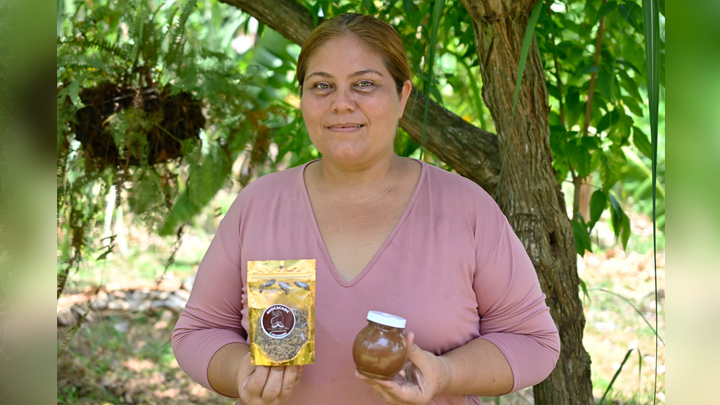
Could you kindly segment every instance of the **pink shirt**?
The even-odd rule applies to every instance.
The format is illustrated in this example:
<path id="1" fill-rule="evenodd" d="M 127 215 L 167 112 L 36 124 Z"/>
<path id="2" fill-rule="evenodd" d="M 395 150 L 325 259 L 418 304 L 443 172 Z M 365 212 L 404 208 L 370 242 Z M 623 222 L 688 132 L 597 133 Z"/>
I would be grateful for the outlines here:
<path id="1" fill-rule="evenodd" d="M 221 347 L 233 342 L 247 343 L 248 317 L 246 286 L 247 262 L 257 260 L 316 259 L 316 363 L 307 367 L 288 404 L 382 404 L 382 400 L 367 384 L 355 378 L 352 347 L 355 336 L 367 324 L 366 317 L 369 309 L 392 313 L 407 318 L 406 332 L 414 331 L 418 347 L 440 355 L 477 338 L 489 340 L 499 347 L 509 361 L 514 377 L 513 391 L 541 382 L 553 369 L 558 358 L 560 345 L 558 333 L 545 302 L 535 271 L 523 247 L 494 201 L 483 189 L 465 178 L 423 163 L 418 185 L 399 223 L 365 269 L 353 280 L 345 281 L 335 270 L 317 227 L 304 182 L 303 172 L 307 165 L 267 175 L 253 182 L 241 192 L 225 216 L 199 268 L 190 299 L 173 332 L 172 345 L 179 364 L 188 375 L 209 389 L 207 370 L 211 358 Z M 444 396 L 434 399 L 437 404 L 481 403 L 477 397 Z"/>

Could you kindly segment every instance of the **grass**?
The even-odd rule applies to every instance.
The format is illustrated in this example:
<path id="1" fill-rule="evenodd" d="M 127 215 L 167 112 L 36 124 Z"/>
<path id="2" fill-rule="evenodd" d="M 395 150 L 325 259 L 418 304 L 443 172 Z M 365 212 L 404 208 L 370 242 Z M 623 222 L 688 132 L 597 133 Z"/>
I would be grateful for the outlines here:
<path id="1" fill-rule="evenodd" d="M 223 399 L 194 383 L 181 371 L 174 358 L 170 344 L 170 335 L 178 314 L 168 310 L 144 314 L 103 314 L 97 321 L 85 323 L 72 340 L 68 348 L 57 361 L 57 404 L 109 404 L 128 403 L 159 404 L 197 404 L 201 403 L 232 404 L 236 401 Z M 58 327 L 58 341 L 63 340 L 67 329 Z"/>
<path id="2" fill-rule="evenodd" d="M 592 358 L 593 394 L 597 400 L 602 397 L 615 373 L 629 350 L 635 347 L 603 403 L 612 404 L 644 404 L 653 403 L 653 390 L 655 366 L 655 346 L 654 333 L 645 320 L 654 327 L 655 322 L 654 305 L 654 293 L 652 273 L 652 252 L 641 254 L 633 252 L 626 254 L 617 248 L 600 255 L 586 254 L 579 267 L 580 276 L 589 286 L 588 297 L 584 297 L 586 324 L 583 343 Z M 659 301 L 659 336 L 664 339 L 664 264 L 660 256 L 658 269 Z M 665 359 L 665 349 L 661 342 L 658 351 L 658 392 L 657 403 L 664 403 L 665 379 L 664 371 Z"/>

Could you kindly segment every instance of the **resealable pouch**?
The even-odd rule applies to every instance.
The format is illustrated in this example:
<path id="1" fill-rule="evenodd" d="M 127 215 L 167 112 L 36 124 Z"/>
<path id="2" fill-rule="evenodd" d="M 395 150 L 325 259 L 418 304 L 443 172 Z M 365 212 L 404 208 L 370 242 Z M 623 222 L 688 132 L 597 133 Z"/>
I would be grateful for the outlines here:
<path id="1" fill-rule="evenodd" d="M 250 328 L 249 332 L 251 361 L 253 365 L 265 365 L 269 366 L 313 364 L 315 360 L 315 313 L 314 309 L 315 293 L 315 260 L 286 260 L 282 261 L 248 261 L 247 282 L 249 322 Z"/>

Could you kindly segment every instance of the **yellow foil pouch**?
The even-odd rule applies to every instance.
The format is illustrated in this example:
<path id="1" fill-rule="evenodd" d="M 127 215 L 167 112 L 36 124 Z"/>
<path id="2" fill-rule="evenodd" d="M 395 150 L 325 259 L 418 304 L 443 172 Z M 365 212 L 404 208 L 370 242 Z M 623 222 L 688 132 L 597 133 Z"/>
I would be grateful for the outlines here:
<path id="1" fill-rule="evenodd" d="M 313 364 L 315 360 L 315 313 L 314 309 L 315 291 L 315 260 L 286 260 L 284 261 L 248 261 L 248 268 L 247 272 L 251 361 L 253 365 L 290 365 Z"/>

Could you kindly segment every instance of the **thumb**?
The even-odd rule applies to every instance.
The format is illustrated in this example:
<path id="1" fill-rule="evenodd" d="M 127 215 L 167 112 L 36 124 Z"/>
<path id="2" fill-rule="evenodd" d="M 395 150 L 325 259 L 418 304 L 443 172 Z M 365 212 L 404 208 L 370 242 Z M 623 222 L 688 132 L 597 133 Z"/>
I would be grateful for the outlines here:
<path id="1" fill-rule="evenodd" d="M 418 347 L 414 342 L 415 336 L 413 332 L 409 332 L 406 338 L 408 350 L 407 359 L 414 364 L 417 364 L 417 360 L 421 360 L 423 350 Z"/>

